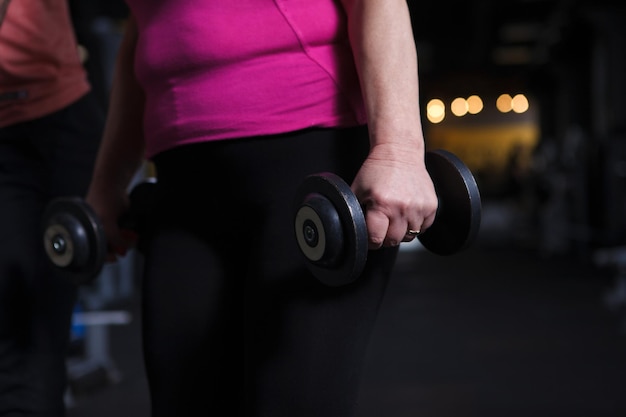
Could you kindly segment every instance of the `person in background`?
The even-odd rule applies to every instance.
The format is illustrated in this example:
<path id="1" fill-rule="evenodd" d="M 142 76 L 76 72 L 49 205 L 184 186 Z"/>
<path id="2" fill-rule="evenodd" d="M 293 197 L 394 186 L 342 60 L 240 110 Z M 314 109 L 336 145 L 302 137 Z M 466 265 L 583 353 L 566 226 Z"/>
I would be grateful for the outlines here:
<path id="1" fill-rule="evenodd" d="M 47 203 L 54 197 L 71 195 L 84 196 L 91 178 L 95 158 L 102 134 L 105 113 L 93 96 L 79 54 L 66 0 L 2 0 L 0 4 L 0 309 L 0 416 L 59 417 L 65 415 L 64 395 L 67 384 L 66 364 L 72 312 L 77 296 L 77 287 L 55 275 L 44 254 L 41 225 L 42 214 Z"/>
<path id="2" fill-rule="evenodd" d="M 349 417 L 357 413 L 359 384 L 369 340 L 400 244 L 432 225 L 438 202 L 424 163 L 424 142 L 420 117 L 417 56 L 406 0 L 236 0 L 127 0 L 131 13 L 118 57 L 106 128 L 87 200 L 102 219 L 112 254 L 122 254 L 136 242 L 123 236 L 116 221 L 128 207 L 127 187 L 144 158 L 154 163 L 158 180 L 153 230 L 146 236 L 143 287 L 143 343 L 153 417 L 200 415 L 204 416 Z M 354 283 L 340 287 L 324 286 L 306 270 L 294 239 L 292 205 L 296 189 L 306 175 L 322 171 L 333 171 L 348 181 L 365 209 L 371 251 L 364 272 Z"/>

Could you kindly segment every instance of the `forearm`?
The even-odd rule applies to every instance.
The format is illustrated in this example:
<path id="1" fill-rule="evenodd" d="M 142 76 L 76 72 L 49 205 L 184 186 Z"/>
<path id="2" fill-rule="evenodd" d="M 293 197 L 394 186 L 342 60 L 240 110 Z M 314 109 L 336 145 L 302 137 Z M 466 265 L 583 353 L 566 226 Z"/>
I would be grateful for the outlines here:
<path id="1" fill-rule="evenodd" d="M 380 147 L 393 154 L 394 158 L 405 156 L 411 157 L 423 155 L 424 147 L 419 105 L 418 71 L 417 56 L 408 7 L 405 0 L 343 0 L 348 18 L 349 35 L 361 84 L 367 112 L 372 147 Z"/>
<path id="2" fill-rule="evenodd" d="M 395 246 L 408 239 L 407 230 L 425 231 L 432 223 L 437 209 L 437 200 L 432 182 L 424 164 L 424 142 L 420 117 L 417 56 L 408 7 L 405 0 L 342 0 L 347 14 L 349 35 L 366 107 L 371 146 L 369 154 L 351 186 L 364 208 L 371 250 L 384 246 Z"/>
<path id="3" fill-rule="evenodd" d="M 134 75 L 134 54 L 137 35 L 134 19 L 130 19 L 128 23 L 124 37 L 120 47 L 114 73 L 114 81 L 110 95 L 110 103 L 102 142 L 97 159 L 92 183 L 96 188 L 113 189 L 126 188 L 142 163 L 144 154 L 143 121 L 143 113 L 145 96 Z"/>

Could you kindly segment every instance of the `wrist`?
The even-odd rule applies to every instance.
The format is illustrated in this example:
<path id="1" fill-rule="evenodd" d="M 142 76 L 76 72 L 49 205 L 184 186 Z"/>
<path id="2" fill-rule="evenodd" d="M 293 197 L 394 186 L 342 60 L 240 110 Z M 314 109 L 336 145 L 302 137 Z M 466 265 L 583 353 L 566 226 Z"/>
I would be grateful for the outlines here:
<path id="1" fill-rule="evenodd" d="M 423 139 L 420 137 L 419 139 L 413 138 L 400 138 L 376 141 L 372 141 L 370 148 L 369 158 L 376 160 L 383 160 L 400 162 L 413 163 L 417 161 L 423 161 L 424 157 L 425 147 Z"/>

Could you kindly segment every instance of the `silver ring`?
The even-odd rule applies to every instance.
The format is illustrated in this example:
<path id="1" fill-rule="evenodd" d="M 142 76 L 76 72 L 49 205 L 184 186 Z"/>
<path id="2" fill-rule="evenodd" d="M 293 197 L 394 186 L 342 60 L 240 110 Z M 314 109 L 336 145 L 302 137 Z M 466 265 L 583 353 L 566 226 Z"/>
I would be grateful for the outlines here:
<path id="1" fill-rule="evenodd" d="M 408 229 L 406 233 L 407 236 L 418 236 L 420 234 L 420 230 L 415 231 L 417 230 Z"/>

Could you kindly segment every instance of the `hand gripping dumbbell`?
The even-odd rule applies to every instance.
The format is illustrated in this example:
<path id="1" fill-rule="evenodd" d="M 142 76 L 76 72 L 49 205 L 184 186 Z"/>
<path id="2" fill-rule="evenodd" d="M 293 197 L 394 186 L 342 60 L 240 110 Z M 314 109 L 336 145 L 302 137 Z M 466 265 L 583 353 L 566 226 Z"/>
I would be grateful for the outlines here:
<path id="1" fill-rule="evenodd" d="M 106 260 L 107 252 L 107 242 L 102 223 L 93 210 L 83 199 L 76 197 L 63 197 L 52 200 L 46 207 L 43 217 L 43 241 L 46 254 L 53 267 L 63 276 L 77 285 L 88 284 L 98 276 Z M 136 185 L 129 194 L 130 206 L 128 211 L 120 218 L 118 223 L 121 228 L 134 231 L 141 235 L 146 228 L 150 213 L 154 204 L 154 193 L 156 182 L 150 179 Z"/>
<path id="2" fill-rule="evenodd" d="M 306 266 L 318 280 L 327 285 L 338 286 L 353 282 L 362 272 L 368 255 L 368 236 L 363 209 L 348 184 L 335 174 L 321 173 L 307 177 L 297 190 L 295 198 L 295 234 L 300 249 L 305 259 Z M 479 190 L 473 175 L 460 159 L 447 150 L 428 151 L 425 156 L 425 164 L 433 182 L 438 199 L 438 207 L 434 222 L 429 228 L 417 237 L 427 250 L 439 255 L 451 255 L 468 247 L 476 238 L 480 225 L 482 208 Z"/>

